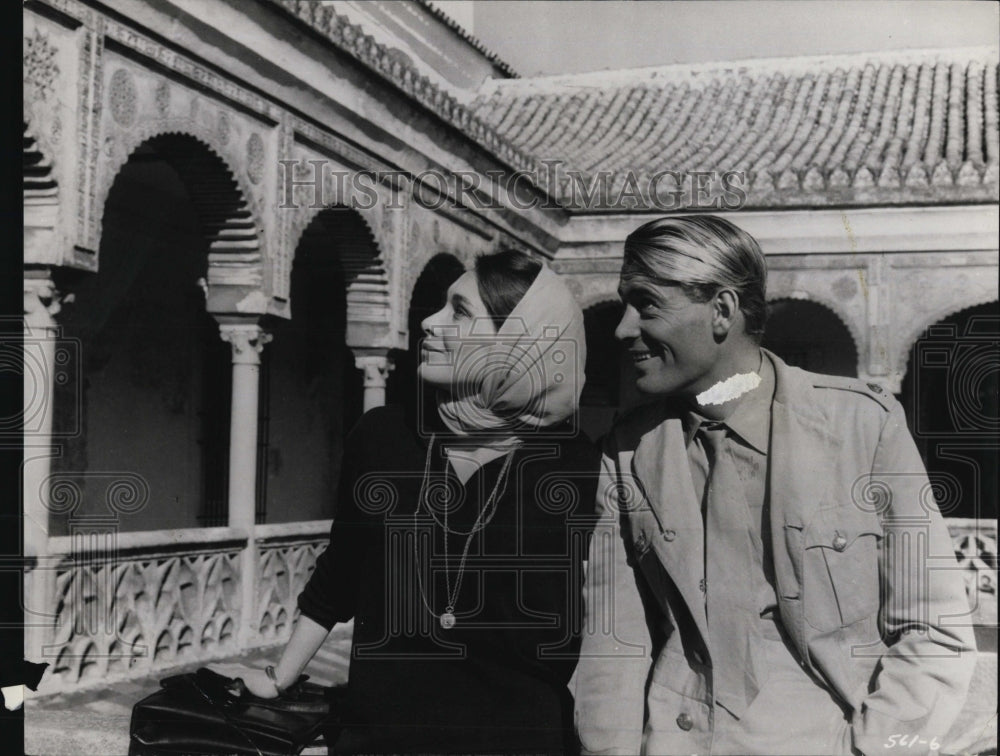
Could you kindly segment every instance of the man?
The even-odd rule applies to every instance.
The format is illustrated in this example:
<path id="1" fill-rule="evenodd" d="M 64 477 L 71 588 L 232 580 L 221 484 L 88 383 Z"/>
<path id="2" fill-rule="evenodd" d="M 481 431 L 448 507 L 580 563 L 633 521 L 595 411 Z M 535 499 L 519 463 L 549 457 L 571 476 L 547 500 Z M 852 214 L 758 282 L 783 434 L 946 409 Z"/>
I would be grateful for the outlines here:
<path id="1" fill-rule="evenodd" d="M 584 753 L 622 754 L 863 754 L 936 752 L 963 704 L 974 666 L 975 650 L 964 589 L 949 539 L 899 403 L 876 384 L 801 371 L 760 347 L 765 315 L 766 262 L 754 238 L 724 219 L 702 215 L 656 219 L 633 232 L 626 241 L 619 291 L 626 308 L 615 333 L 635 360 L 638 390 L 660 398 L 621 418 L 606 440 L 598 496 L 601 520 L 591 545 L 586 594 L 587 622 L 577 675 L 576 717 Z"/>

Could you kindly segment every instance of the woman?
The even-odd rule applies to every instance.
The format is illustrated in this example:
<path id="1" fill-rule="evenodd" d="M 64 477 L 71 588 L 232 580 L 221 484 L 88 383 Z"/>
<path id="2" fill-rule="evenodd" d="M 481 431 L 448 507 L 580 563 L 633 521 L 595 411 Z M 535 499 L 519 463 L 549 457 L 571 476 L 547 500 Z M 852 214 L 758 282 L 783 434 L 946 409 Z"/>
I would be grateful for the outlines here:
<path id="1" fill-rule="evenodd" d="M 573 751 L 572 702 L 567 686 L 577 659 L 583 560 L 595 496 L 598 453 L 572 424 L 582 386 L 585 351 L 582 313 L 565 286 L 550 269 L 513 250 L 482 257 L 449 288 L 445 307 L 425 320 L 419 371 L 423 392 L 434 392 L 433 410 L 410 417 L 395 407 L 373 409 L 363 417 L 346 442 L 339 502 L 329 544 L 299 600 L 301 616 L 278 665 L 270 672 L 247 670 L 242 676 L 252 693 L 271 698 L 296 679 L 335 623 L 355 619 L 349 682 L 347 726 L 331 752 L 511 752 L 564 753 Z"/>

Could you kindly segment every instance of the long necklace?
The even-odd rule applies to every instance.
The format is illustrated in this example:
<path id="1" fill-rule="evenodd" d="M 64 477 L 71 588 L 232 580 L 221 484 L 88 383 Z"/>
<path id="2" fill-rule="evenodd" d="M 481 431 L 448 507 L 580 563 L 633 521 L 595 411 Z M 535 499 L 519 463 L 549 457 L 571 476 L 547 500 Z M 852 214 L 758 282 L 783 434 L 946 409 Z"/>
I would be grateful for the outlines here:
<path id="1" fill-rule="evenodd" d="M 473 536 L 490 522 L 497 508 L 496 498 L 506 478 L 516 449 L 512 449 L 506 456 L 493 490 L 479 513 L 465 540 L 454 587 L 452 587 L 450 572 L 450 560 L 448 548 L 448 508 L 447 500 L 444 509 L 443 535 L 445 563 L 445 577 L 447 597 L 446 611 L 438 616 L 439 622 L 443 629 L 452 629 L 457 622 L 454 610 L 461 586 L 468 554 Z M 426 500 L 426 491 L 431 459 L 435 437 L 432 433 L 428 447 L 418 501 L 414 511 L 414 557 L 416 562 L 418 585 L 423 604 L 431 615 L 437 616 L 427 599 L 422 581 L 420 564 L 417 558 L 416 538 L 419 509 L 424 505 L 434 517 L 430 506 Z M 433 538 L 430 544 L 433 548 Z"/>

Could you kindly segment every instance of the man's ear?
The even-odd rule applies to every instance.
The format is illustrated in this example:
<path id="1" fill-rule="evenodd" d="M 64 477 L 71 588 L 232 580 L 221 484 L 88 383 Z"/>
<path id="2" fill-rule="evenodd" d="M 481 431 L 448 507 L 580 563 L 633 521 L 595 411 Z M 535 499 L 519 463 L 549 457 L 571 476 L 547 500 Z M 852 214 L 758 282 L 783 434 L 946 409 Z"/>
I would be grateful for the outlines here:
<path id="1" fill-rule="evenodd" d="M 712 326 L 715 337 L 720 339 L 726 337 L 735 324 L 740 312 L 740 305 L 739 296 L 735 290 L 728 288 L 723 288 L 716 293 L 713 300 L 713 317 Z"/>

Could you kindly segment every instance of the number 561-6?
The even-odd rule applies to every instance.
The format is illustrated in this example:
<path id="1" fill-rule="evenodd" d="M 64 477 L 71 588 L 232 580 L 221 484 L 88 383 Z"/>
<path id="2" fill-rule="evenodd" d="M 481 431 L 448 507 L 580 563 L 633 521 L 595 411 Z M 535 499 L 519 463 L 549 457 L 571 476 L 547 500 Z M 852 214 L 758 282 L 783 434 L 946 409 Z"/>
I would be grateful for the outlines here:
<path id="1" fill-rule="evenodd" d="M 919 744 L 928 746 L 930 750 L 935 751 L 939 749 L 940 745 L 935 736 L 929 741 L 916 735 L 893 734 L 889 736 L 884 746 L 886 748 L 892 748 L 897 746 L 904 747 L 912 747 Z"/>

